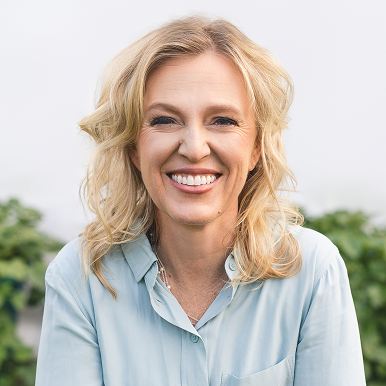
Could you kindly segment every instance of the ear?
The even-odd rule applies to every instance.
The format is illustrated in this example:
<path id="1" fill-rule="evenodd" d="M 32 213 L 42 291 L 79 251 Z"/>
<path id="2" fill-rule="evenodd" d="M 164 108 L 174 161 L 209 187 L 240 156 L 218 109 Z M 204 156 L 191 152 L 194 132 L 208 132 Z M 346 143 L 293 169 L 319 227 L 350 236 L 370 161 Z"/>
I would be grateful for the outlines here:
<path id="1" fill-rule="evenodd" d="M 135 145 L 128 147 L 128 152 L 131 159 L 134 164 L 139 171 L 141 171 L 140 159 L 138 150 L 136 146 Z"/>
<path id="2" fill-rule="evenodd" d="M 261 153 L 261 146 L 256 144 L 252 152 L 252 154 L 250 160 L 249 169 L 247 170 L 252 171 L 255 167 L 256 165 L 259 160 Z"/>

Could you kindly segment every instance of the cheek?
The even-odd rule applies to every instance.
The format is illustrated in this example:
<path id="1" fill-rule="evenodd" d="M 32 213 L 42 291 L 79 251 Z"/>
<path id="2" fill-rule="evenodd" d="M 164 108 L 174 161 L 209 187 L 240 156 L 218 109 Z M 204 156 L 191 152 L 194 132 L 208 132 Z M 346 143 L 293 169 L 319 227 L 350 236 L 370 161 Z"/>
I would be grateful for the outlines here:
<path id="1" fill-rule="evenodd" d="M 250 169 L 250 166 L 256 162 L 258 158 L 256 150 L 253 146 L 255 140 L 256 139 L 252 137 L 250 138 L 246 136 L 235 136 L 225 143 L 221 150 L 223 158 L 228 165 L 232 168 L 236 168 L 240 174 L 239 178 L 244 179 L 244 174 L 246 175 Z"/>
<path id="2" fill-rule="evenodd" d="M 138 142 L 139 155 L 141 170 L 143 177 L 147 182 L 152 182 L 149 180 L 151 176 L 159 172 L 163 165 L 168 159 L 173 152 L 172 145 L 173 142 L 171 138 L 168 139 L 167 136 L 160 134 L 154 134 L 152 135 L 145 135 L 140 138 Z"/>

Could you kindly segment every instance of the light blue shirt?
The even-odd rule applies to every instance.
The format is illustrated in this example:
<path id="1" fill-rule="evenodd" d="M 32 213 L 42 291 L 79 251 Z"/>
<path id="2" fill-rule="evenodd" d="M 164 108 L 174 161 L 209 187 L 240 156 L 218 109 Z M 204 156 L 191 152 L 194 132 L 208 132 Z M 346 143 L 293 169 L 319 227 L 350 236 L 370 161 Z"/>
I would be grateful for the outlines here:
<path id="1" fill-rule="evenodd" d="M 145 235 L 120 246 L 112 256 L 105 256 L 106 276 L 118 293 L 118 301 L 114 301 L 95 275 L 90 274 L 86 284 L 82 278 L 76 240 L 65 246 L 48 268 L 46 275 L 46 296 L 42 332 L 38 358 L 36 386 L 152 386 L 252 386 L 288 386 L 354 386 L 365 385 L 362 356 L 357 322 L 345 265 L 336 248 L 327 238 L 316 232 L 296 226 L 293 232 L 300 242 L 303 250 L 303 264 L 300 274 L 291 278 L 266 280 L 263 286 L 253 285 L 226 285 L 194 328 L 182 308 L 157 275 L 157 262 Z M 224 263 L 230 281 L 237 274 L 237 268 L 232 253 Z"/>

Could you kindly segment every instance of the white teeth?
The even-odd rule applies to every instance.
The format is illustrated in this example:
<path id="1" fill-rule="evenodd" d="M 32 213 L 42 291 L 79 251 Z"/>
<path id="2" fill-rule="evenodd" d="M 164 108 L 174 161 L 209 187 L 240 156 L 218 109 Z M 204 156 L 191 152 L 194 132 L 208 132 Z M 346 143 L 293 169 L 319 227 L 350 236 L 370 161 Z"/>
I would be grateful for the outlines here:
<path id="1" fill-rule="evenodd" d="M 196 176 L 188 175 L 187 177 L 183 177 L 180 175 L 173 175 L 175 174 L 171 175 L 172 179 L 180 184 L 192 186 L 198 186 L 206 184 L 210 184 L 216 180 L 216 176 L 214 175 L 194 175 Z"/>

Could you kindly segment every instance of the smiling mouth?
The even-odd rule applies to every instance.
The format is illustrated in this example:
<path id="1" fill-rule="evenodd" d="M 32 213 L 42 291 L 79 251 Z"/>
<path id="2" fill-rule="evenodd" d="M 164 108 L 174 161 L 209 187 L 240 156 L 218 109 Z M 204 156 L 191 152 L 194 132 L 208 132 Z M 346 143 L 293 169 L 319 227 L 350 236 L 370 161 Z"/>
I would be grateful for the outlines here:
<path id="1" fill-rule="evenodd" d="M 221 174 L 203 174 L 199 175 L 175 174 L 167 174 L 169 178 L 170 178 L 179 184 L 183 185 L 194 186 L 209 185 L 215 181 L 215 180 L 221 176 Z"/>

